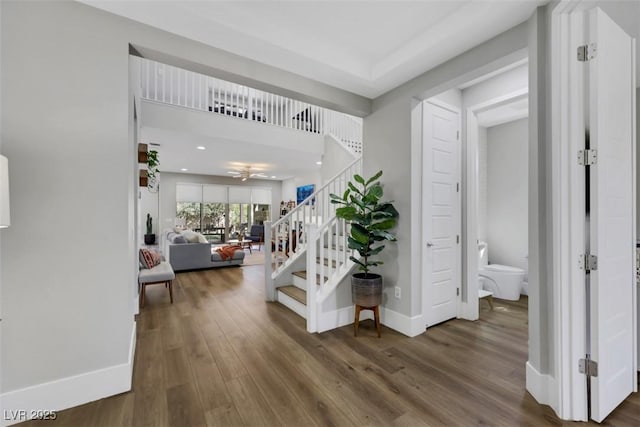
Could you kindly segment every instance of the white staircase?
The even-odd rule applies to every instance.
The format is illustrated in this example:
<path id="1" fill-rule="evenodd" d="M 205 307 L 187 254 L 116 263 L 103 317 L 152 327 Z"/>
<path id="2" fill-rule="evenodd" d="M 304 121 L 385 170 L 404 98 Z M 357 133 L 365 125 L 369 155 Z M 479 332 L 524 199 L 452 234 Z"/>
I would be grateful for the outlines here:
<path id="1" fill-rule="evenodd" d="M 272 223 L 265 223 L 265 242 L 274 241 L 273 245 L 265 244 L 265 287 L 267 300 L 279 302 L 306 319 L 308 332 L 319 332 L 340 326 L 342 321 L 338 319 L 334 311 L 328 311 L 323 303 L 331 296 L 337 297 L 336 293 L 339 286 L 350 273 L 355 264 L 349 258 L 353 252 L 347 246 L 348 226 L 345 221 L 334 216 L 336 205 L 330 204 L 330 193 L 342 195 L 353 175 L 361 173 L 361 158 L 358 158 L 337 175 L 285 216 Z M 342 303 L 350 305 L 350 300 Z"/>

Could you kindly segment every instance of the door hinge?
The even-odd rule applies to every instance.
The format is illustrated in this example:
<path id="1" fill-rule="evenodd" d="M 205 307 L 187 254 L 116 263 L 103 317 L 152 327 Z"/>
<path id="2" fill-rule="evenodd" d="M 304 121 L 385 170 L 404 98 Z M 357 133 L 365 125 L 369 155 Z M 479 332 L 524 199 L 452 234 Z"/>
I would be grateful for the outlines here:
<path id="1" fill-rule="evenodd" d="M 588 254 L 581 254 L 580 257 L 579 263 L 579 267 L 587 272 L 593 271 L 597 270 L 597 266 L 598 260 L 597 256 Z"/>
<path id="2" fill-rule="evenodd" d="M 459 192 L 460 188 L 460 183 L 456 183 L 456 192 Z"/>
<path id="3" fill-rule="evenodd" d="M 598 377 L 598 366 L 597 362 L 587 358 L 579 359 L 579 372 L 586 375 L 590 377 Z"/>
<path id="4" fill-rule="evenodd" d="M 591 44 L 582 45 L 577 48 L 577 59 L 581 62 L 585 62 L 593 59 L 597 57 L 597 43 L 589 43 Z"/>
<path id="5" fill-rule="evenodd" d="M 597 164 L 597 150 L 589 149 L 583 150 L 578 150 L 578 164 L 586 166 L 593 165 Z"/>
<path id="6" fill-rule="evenodd" d="M 459 140 L 460 133 L 459 129 L 456 134 L 456 140 Z"/>
<path id="7" fill-rule="evenodd" d="M 457 235 L 456 238 L 456 243 L 459 244 L 459 239 L 460 241 L 459 236 L 460 235 Z"/>
<path id="8" fill-rule="evenodd" d="M 460 288 L 456 288 L 456 295 L 459 296 L 460 294 Z"/>

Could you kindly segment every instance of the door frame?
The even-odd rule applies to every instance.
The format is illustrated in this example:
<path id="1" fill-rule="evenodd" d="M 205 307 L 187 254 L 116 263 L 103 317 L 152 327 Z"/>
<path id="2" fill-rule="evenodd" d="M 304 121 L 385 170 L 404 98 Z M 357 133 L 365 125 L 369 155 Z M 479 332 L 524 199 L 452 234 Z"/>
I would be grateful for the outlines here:
<path id="1" fill-rule="evenodd" d="M 577 60 L 572 60 L 576 55 L 575 46 L 587 43 L 584 12 L 596 6 L 584 0 L 572 0 L 556 5 L 551 14 L 551 70 L 551 116 L 557 118 L 551 122 L 551 148 L 553 185 L 551 191 L 554 209 L 552 214 L 553 230 L 552 250 L 559 262 L 553 263 L 553 323 L 555 374 L 555 384 L 550 383 L 548 392 L 552 405 L 561 419 L 587 421 L 588 411 L 587 390 L 585 376 L 579 373 L 577 368 L 578 360 L 584 357 L 586 350 L 586 299 L 583 273 L 576 261 L 576 256 L 584 251 L 585 244 L 584 225 L 584 205 L 585 183 L 584 171 L 575 160 L 577 151 L 584 148 L 584 131 L 585 125 L 581 107 L 584 103 L 583 89 L 585 82 L 583 67 Z M 632 206 L 636 217 L 636 129 L 634 125 L 633 134 L 633 163 Z M 634 315 L 633 328 L 634 352 L 637 353 L 637 346 L 636 315 Z M 633 106 L 635 114 L 635 90 L 633 90 Z M 637 354 L 633 354 L 633 362 L 637 365 Z M 632 233 L 636 235 L 635 220 Z M 637 286 L 633 290 L 635 300 Z M 568 286 L 558 286 L 563 282 Z"/>
<path id="2" fill-rule="evenodd" d="M 412 137 L 418 137 L 422 147 L 424 134 L 424 111 L 423 107 L 424 103 L 429 103 L 435 106 L 457 114 L 458 118 L 457 122 L 459 150 L 458 167 L 458 175 L 457 180 L 462 185 L 462 132 L 462 118 L 461 109 L 436 98 L 429 98 L 420 102 L 419 107 L 414 108 L 411 114 L 420 114 L 419 121 L 419 132 L 416 125 L 413 126 L 412 132 L 417 132 Z M 463 287 L 462 278 L 462 264 L 463 260 L 462 255 L 463 240 L 462 221 L 462 190 L 457 194 L 459 203 L 458 208 L 457 217 L 461 239 L 456 256 L 456 273 L 460 288 L 460 291 L 456 298 L 456 318 L 461 318 L 462 302 L 462 291 Z M 425 236 L 424 217 L 424 209 L 422 193 L 420 193 L 420 216 L 418 220 L 420 224 L 420 237 L 419 244 L 421 249 L 420 254 L 420 260 L 422 264 L 426 246 L 427 236 Z M 420 274 L 420 284 L 422 299 L 422 317 L 425 321 L 425 326 L 429 308 L 428 297 L 428 293 L 425 287 L 425 270 L 421 267 Z M 421 189 L 423 188 L 424 178 L 424 150 L 421 150 L 420 162 L 421 180 Z M 412 124 L 416 124 L 417 116 L 412 117 Z"/>
<path id="3" fill-rule="evenodd" d="M 466 301 L 462 305 L 462 317 L 469 320 L 479 320 L 479 311 L 478 284 L 479 280 L 477 247 L 479 238 L 478 233 L 478 200 L 477 196 L 478 192 L 476 187 L 476 191 L 467 191 L 465 195 L 465 202 L 466 210 L 462 220 L 464 248 L 463 262 L 466 267 L 467 279 L 463 284 L 463 293 L 466 297 Z M 517 100 L 523 99 L 529 96 L 529 87 L 501 95 L 486 101 L 470 106 L 466 108 L 466 121 L 465 125 L 466 135 L 467 159 L 464 177 L 464 187 L 470 189 L 478 185 L 478 177 L 479 173 L 478 166 L 479 159 L 478 146 L 478 129 L 477 114 L 487 109 L 510 103 Z"/>

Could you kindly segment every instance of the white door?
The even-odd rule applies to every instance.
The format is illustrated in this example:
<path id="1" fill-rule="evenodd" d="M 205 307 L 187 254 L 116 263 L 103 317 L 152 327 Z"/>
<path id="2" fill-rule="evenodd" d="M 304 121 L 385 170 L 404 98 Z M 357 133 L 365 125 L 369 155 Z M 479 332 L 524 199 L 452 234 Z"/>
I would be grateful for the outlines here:
<path id="1" fill-rule="evenodd" d="M 590 190 L 591 202 L 590 238 L 591 252 L 598 257 L 597 269 L 591 273 L 590 299 L 590 345 L 591 357 L 598 365 L 597 376 L 591 378 L 591 417 L 599 423 L 633 391 L 636 378 L 634 359 L 634 317 L 635 287 L 633 222 L 635 222 L 633 200 L 634 163 L 633 154 L 633 96 L 634 86 L 633 66 L 635 62 L 632 39 L 598 8 L 588 11 L 588 40 L 596 45 L 596 57 L 588 62 L 589 106 L 589 131 L 591 148 L 597 150 L 597 164 L 591 167 Z"/>
<path id="2" fill-rule="evenodd" d="M 429 327 L 457 316 L 458 296 L 460 285 L 460 227 L 460 200 L 459 183 L 460 163 L 459 114 L 426 101 L 423 110 L 423 195 L 423 291 L 426 297 L 426 322 Z"/>

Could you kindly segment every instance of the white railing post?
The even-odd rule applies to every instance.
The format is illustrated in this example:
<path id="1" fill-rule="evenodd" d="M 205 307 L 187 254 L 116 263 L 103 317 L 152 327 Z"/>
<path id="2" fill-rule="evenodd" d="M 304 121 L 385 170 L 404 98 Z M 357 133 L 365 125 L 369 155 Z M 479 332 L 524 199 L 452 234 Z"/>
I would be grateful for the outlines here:
<path id="1" fill-rule="evenodd" d="M 317 256 L 317 250 L 316 246 L 318 239 L 318 228 L 316 224 L 309 224 L 307 227 L 306 232 L 308 236 L 307 253 L 307 288 L 306 292 L 307 314 L 307 331 L 311 333 L 317 332 L 317 315 L 318 311 L 317 302 L 317 293 L 316 278 L 318 273 L 316 260 Z"/>
<path id="2" fill-rule="evenodd" d="M 265 259 L 264 270 L 265 282 L 265 297 L 267 301 L 275 301 L 275 289 L 273 281 L 272 272 L 272 262 L 271 229 L 271 221 L 264 221 L 264 235 L 263 239 L 264 241 Z"/>

